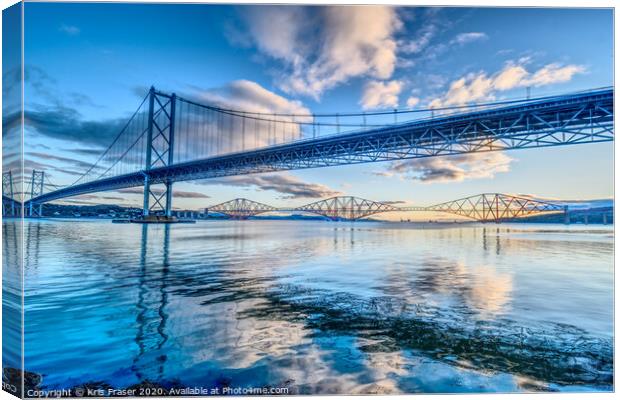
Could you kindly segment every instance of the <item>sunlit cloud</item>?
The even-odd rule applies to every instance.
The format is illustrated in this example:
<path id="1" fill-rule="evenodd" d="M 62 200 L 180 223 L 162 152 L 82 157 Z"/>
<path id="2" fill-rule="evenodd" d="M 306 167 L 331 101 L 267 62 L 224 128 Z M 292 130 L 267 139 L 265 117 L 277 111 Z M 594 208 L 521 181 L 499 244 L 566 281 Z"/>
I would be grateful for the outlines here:
<path id="1" fill-rule="evenodd" d="M 494 100 L 496 92 L 506 91 L 514 88 L 531 86 L 535 87 L 570 81 L 574 75 L 586 72 L 585 67 L 578 65 L 564 65 L 557 63 L 548 64 L 533 72 L 527 70 L 524 59 L 517 63 L 508 62 L 503 69 L 492 75 L 482 72 L 469 74 L 452 82 L 446 94 L 430 101 L 429 107 L 436 108 L 488 101 Z"/>
<path id="2" fill-rule="evenodd" d="M 406 103 L 408 108 L 412 108 L 419 104 L 420 102 L 420 98 L 418 97 L 412 96 L 408 98 Z"/>
<path id="3" fill-rule="evenodd" d="M 198 90 L 197 94 L 205 103 L 249 112 L 266 113 L 278 113 L 311 114 L 311 111 L 307 108 L 298 100 L 291 100 L 277 94 L 263 87 L 255 82 L 247 80 L 236 80 L 218 88 L 203 90 Z"/>
<path id="4" fill-rule="evenodd" d="M 585 67 L 578 65 L 568 65 L 564 66 L 559 63 L 553 63 L 545 66 L 534 73 L 521 83 L 522 86 L 542 86 L 557 83 L 567 82 L 571 80 L 574 75 L 586 72 Z"/>
<path id="5" fill-rule="evenodd" d="M 397 45 L 394 35 L 403 25 L 394 8 L 385 6 L 280 7 L 249 7 L 249 12 L 245 15 L 252 40 L 261 52 L 283 62 L 285 70 L 279 83 L 280 88 L 287 92 L 307 95 L 317 99 L 326 91 L 355 77 L 366 76 L 376 79 L 389 79 L 395 70 Z M 307 39 L 313 36 L 314 40 Z"/>
<path id="6" fill-rule="evenodd" d="M 466 180 L 492 178 L 501 173 L 509 172 L 513 159 L 503 153 L 495 152 L 493 153 L 477 153 L 438 157 L 421 158 L 394 162 L 382 171 L 376 171 L 372 174 L 387 177 L 396 176 L 425 183 L 436 183 L 459 182 Z"/>
<path id="7" fill-rule="evenodd" d="M 394 108 L 398 107 L 399 101 L 399 95 L 403 87 L 403 82 L 398 80 L 388 81 L 389 82 L 371 81 L 365 85 L 363 95 L 360 103 L 363 109 L 367 109 Z"/>

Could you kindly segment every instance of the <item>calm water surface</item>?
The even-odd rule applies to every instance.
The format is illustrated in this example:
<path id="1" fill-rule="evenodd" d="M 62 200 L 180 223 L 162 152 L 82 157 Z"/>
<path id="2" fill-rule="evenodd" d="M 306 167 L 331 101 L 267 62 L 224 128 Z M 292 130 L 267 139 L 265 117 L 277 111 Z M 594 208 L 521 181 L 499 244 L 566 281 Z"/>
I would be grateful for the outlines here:
<path id="1" fill-rule="evenodd" d="M 27 221 L 23 232 L 28 241 L 25 251 L 25 369 L 43 375 L 43 389 L 68 388 L 88 382 L 104 382 L 119 389 L 147 380 L 166 386 L 239 387 L 287 386 L 292 393 L 383 393 L 566 390 L 613 390 L 613 232 L 611 227 L 513 224 L 414 228 L 410 225 L 369 222 L 249 221 L 198 222 L 194 225 L 150 226 L 112 224 L 108 221 Z M 6 279 L 15 276 L 6 260 L 3 270 Z M 11 351 L 4 356 L 5 365 L 14 361 Z M 13 229 L 12 222 L 4 222 L 5 235 Z M 5 296 L 5 302 L 15 301 L 19 296 Z"/>

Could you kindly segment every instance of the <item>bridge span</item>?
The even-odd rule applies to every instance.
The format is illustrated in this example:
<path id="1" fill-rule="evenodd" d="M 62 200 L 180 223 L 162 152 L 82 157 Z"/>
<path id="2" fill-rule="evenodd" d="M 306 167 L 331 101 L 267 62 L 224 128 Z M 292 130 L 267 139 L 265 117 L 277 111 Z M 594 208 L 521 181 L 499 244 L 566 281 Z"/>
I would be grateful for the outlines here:
<path id="1" fill-rule="evenodd" d="M 172 185 L 176 182 L 248 174 L 459 154 L 604 142 L 613 140 L 613 88 L 528 100 L 477 105 L 476 109 L 447 114 L 448 110 L 436 110 L 445 114 L 418 120 L 368 125 L 365 118 L 373 113 L 308 115 L 254 113 L 203 104 L 151 88 L 141 105 L 112 143 L 83 175 L 70 185 L 32 193 L 24 206 L 33 213 L 43 203 L 77 195 L 140 186 L 144 187 L 143 213 L 171 215 Z M 339 122 L 346 117 L 350 119 L 357 115 L 364 121 L 355 124 Z M 394 118 L 412 115 L 410 110 L 394 113 Z M 338 132 L 322 136 L 319 130 L 329 128 Z M 153 185 L 162 185 L 164 190 L 152 190 Z M 340 134 L 341 128 L 356 128 Z M 336 122 L 326 123 L 324 118 L 330 118 Z"/>
<path id="2" fill-rule="evenodd" d="M 429 206 L 397 206 L 388 202 L 379 202 L 351 196 L 338 196 L 297 207 L 279 208 L 242 198 L 235 199 L 208 207 L 205 211 L 220 213 L 235 219 L 246 219 L 260 214 L 276 212 L 297 212 L 317 214 L 333 220 L 356 220 L 376 214 L 388 212 L 439 212 L 448 213 L 472 219 L 482 222 L 497 222 L 530 216 L 535 214 L 567 212 L 568 206 L 559 202 L 551 202 L 499 193 L 485 193 Z"/>

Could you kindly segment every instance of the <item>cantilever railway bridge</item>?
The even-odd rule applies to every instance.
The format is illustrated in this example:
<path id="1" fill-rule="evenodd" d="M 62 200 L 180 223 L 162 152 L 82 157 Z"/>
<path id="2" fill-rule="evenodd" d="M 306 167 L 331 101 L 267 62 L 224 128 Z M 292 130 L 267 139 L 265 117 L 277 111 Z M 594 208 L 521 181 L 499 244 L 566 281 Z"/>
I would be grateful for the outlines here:
<path id="1" fill-rule="evenodd" d="M 567 212 L 567 206 L 559 202 L 552 202 L 498 193 L 486 193 L 434 205 L 423 207 L 401 207 L 385 202 L 374 201 L 350 196 L 339 196 L 292 208 L 288 207 L 279 208 L 242 198 L 235 199 L 208 207 L 207 211 L 223 214 L 235 219 L 244 219 L 264 213 L 279 212 L 297 212 L 317 214 L 335 220 L 356 220 L 376 214 L 389 212 L 429 211 L 449 213 L 483 222 L 495 222 L 545 213 Z"/>
<path id="2" fill-rule="evenodd" d="M 226 109 L 214 104 L 204 104 L 151 88 L 139 107 L 113 141 L 83 174 L 70 185 L 59 187 L 46 182 L 44 171 L 33 171 L 30 196 L 23 204 L 26 213 L 34 217 L 43 203 L 78 195 L 132 187 L 144 187 L 143 213 L 171 215 L 173 195 L 172 187 L 175 182 L 248 174 L 459 154 L 604 142 L 613 140 L 613 89 L 604 89 L 529 100 L 499 102 L 460 108 L 433 110 L 440 114 L 425 118 L 411 119 L 417 110 L 397 111 L 393 113 L 275 114 Z M 3 204 L 8 209 L 15 208 L 15 198 L 3 191 Z M 380 122 L 368 123 L 373 117 Z"/>

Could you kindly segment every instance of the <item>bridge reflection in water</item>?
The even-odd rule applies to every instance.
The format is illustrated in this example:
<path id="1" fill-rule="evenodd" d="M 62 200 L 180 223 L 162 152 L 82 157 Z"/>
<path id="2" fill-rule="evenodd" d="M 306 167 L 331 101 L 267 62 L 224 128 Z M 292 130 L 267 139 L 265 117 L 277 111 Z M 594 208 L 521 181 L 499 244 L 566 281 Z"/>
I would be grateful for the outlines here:
<path id="1" fill-rule="evenodd" d="M 449 376 L 465 374 L 470 378 L 498 383 L 502 374 L 514 374 L 528 384 L 611 386 L 612 346 L 604 334 L 606 328 L 592 322 L 598 313 L 587 312 L 588 318 L 566 304 L 562 292 L 554 292 L 551 309 L 565 304 L 572 312 L 549 319 L 542 306 L 524 317 L 517 304 L 551 293 L 545 282 L 585 289 L 589 284 L 576 267 L 587 257 L 592 263 L 587 273 L 600 282 L 610 250 L 608 243 L 592 236 L 571 240 L 580 232 L 559 227 L 557 234 L 547 232 L 536 241 L 537 230 L 506 225 L 497 228 L 477 227 L 423 230 L 391 229 L 373 224 L 302 224 L 282 231 L 281 221 L 262 221 L 252 224 L 211 221 L 209 230 L 193 226 L 104 225 L 100 222 L 81 222 L 77 224 L 30 220 L 28 228 L 26 307 L 27 369 L 45 375 L 44 384 L 58 386 L 89 380 L 75 363 L 49 364 L 60 351 L 62 359 L 79 357 L 103 381 L 118 387 L 146 381 L 164 385 L 288 385 L 298 393 L 335 392 L 368 393 L 380 386 L 389 393 L 412 389 L 414 380 L 423 391 L 438 383 L 423 380 L 431 365 Z M 568 276 L 554 273 L 556 266 L 544 255 L 550 252 L 560 258 L 556 268 L 570 267 Z M 62 331 L 65 339 L 52 348 L 48 341 Z M 44 252 L 37 245 L 37 236 L 46 238 Z M 118 249 L 119 236 L 128 238 L 125 248 Z M 449 254 L 432 252 L 438 248 L 450 249 Z M 62 270 L 57 268 L 59 254 L 63 254 Z M 478 373 L 493 372 L 484 378 L 474 378 Z M 99 357 L 104 351 L 113 364 Z M 530 285 L 543 287 L 530 293 Z M 5 230 L 15 223 L 5 222 Z M 518 285 L 525 278 L 529 285 Z M 531 281 L 533 273 L 541 278 Z"/>
<path id="2" fill-rule="evenodd" d="M 140 273 L 138 283 L 138 301 L 136 306 L 139 311 L 136 318 L 137 331 L 135 341 L 139 349 L 133 361 L 132 370 L 140 382 L 147 380 L 154 382 L 163 382 L 165 375 L 165 368 L 167 357 L 166 353 L 163 349 L 169 338 L 166 332 L 168 296 L 167 287 L 168 283 L 170 242 L 170 225 L 164 225 L 163 230 L 163 237 L 154 246 L 161 248 L 161 253 L 154 254 L 151 250 L 150 258 L 156 258 L 149 261 L 149 225 L 142 225 L 141 233 L 140 262 Z M 146 279 L 153 276 L 154 272 L 159 274 L 159 279 Z M 147 271 L 150 267 L 158 271 Z"/>

